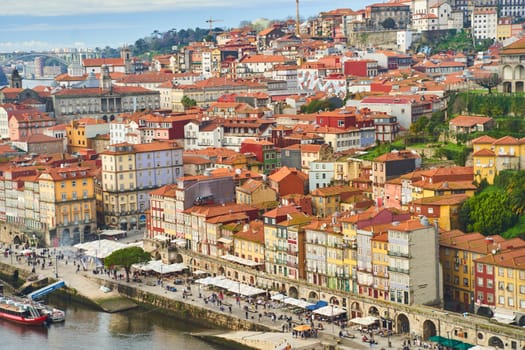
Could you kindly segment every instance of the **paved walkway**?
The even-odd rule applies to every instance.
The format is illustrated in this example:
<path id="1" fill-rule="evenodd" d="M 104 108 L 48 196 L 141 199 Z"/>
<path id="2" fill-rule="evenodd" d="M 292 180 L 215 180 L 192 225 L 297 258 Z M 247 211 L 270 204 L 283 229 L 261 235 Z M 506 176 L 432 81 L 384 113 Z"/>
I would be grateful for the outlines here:
<path id="1" fill-rule="evenodd" d="M 292 328 L 297 324 L 308 323 L 304 318 L 292 313 L 292 311 L 276 302 L 267 302 L 265 306 L 260 304 L 250 303 L 245 299 L 237 300 L 236 296 L 223 294 L 222 303 L 212 303 L 209 299 L 213 293 L 218 294 L 218 292 L 202 287 L 198 284 L 192 284 L 188 286 L 175 285 L 173 279 L 163 281 L 161 286 L 155 277 L 146 277 L 139 283 L 130 281 L 129 284 L 146 291 L 186 303 L 192 304 L 204 308 L 212 309 L 216 312 L 229 314 L 242 319 L 247 319 L 282 333 L 284 339 L 295 339 L 300 342 L 301 336 L 293 337 L 292 330 L 288 328 L 289 324 L 284 318 L 291 318 Z M 87 266 L 87 271 L 78 270 L 70 257 L 59 260 L 53 259 L 53 250 L 51 250 L 51 258 L 53 266 L 38 267 L 35 272 L 41 276 L 56 278 L 56 274 L 69 286 L 74 288 L 81 294 L 88 298 L 96 300 L 105 298 L 118 297 L 118 293 L 114 292 L 104 293 L 100 288 L 104 280 L 110 280 L 111 276 L 92 273 L 93 266 Z M 344 329 L 356 338 L 352 339 L 339 337 L 339 333 L 342 329 L 338 326 L 333 324 L 316 320 L 314 324 L 317 328 L 320 322 L 324 328 L 318 331 L 318 338 L 324 342 L 337 343 L 351 349 L 389 349 L 389 341 L 392 349 L 402 349 L 406 339 L 401 336 L 394 335 L 389 338 L 377 336 L 373 337 L 377 344 L 362 343 L 362 336 L 355 326 Z M 32 267 L 23 262 L 13 259 L 13 265 L 29 271 Z M 11 259 L 2 254 L 0 259 L 3 263 L 10 264 Z M 175 287 L 178 291 L 169 291 L 165 288 L 169 285 Z M 188 295 L 184 295 L 183 290 L 187 288 Z M 125 280 L 119 280 L 123 284 L 128 284 Z M 53 265 L 58 261 L 57 270 Z M 271 318 L 270 314 L 275 314 L 275 318 Z M 419 348 L 412 345 L 411 348 Z"/>

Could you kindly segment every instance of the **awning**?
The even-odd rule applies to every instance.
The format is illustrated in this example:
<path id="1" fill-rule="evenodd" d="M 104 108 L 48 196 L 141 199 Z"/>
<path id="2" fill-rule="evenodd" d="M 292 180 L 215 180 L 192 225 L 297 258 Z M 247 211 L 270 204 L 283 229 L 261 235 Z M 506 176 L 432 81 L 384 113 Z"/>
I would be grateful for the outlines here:
<path id="1" fill-rule="evenodd" d="M 431 336 L 428 341 L 435 342 L 446 347 L 451 348 L 458 350 L 466 350 L 470 349 L 474 347 L 474 345 L 467 343 L 465 343 L 461 341 L 440 336 Z"/>
<path id="2" fill-rule="evenodd" d="M 224 259 L 233 262 L 243 265 L 251 267 L 253 267 L 261 265 L 263 263 L 256 262 L 246 259 L 235 256 L 230 254 L 227 254 L 221 257 Z"/>
<path id="3" fill-rule="evenodd" d="M 514 322 L 515 322 L 515 315 L 513 311 L 499 308 L 496 308 L 493 316 L 491 319 L 500 323 L 506 324 L 510 324 Z"/>
<path id="4" fill-rule="evenodd" d="M 184 264 L 180 263 L 170 264 L 165 264 L 158 260 L 153 261 L 143 264 L 133 264 L 132 267 L 139 270 L 146 271 L 154 271 L 158 273 L 165 274 L 176 272 L 180 272 L 188 268 L 188 266 Z"/>
<path id="5" fill-rule="evenodd" d="M 221 237 L 216 241 L 224 244 L 232 244 L 233 242 L 234 241 L 230 238 L 225 237 Z"/>
<path id="6" fill-rule="evenodd" d="M 378 317 L 368 316 L 366 317 L 358 317 L 351 320 L 350 321 L 351 323 L 367 327 L 368 326 L 372 325 L 379 321 Z"/>
<path id="7" fill-rule="evenodd" d="M 313 313 L 321 315 L 327 317 L 333 317 L 338 316 L 344 314 L 346 314 L 346 310 L 335 305 L 328 305 L 313 311 Z"/>

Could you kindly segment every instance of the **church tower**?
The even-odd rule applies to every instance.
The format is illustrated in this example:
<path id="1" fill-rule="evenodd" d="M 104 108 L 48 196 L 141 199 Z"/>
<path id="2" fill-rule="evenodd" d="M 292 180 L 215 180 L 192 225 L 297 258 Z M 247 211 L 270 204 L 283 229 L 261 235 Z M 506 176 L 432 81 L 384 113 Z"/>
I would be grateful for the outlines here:
<path id="1" fill-rule="evenodd" d="M 132 64 L 131 50 L 130 49 L 127 44 L 125 44 L 120 51 L 121 58 L 123 61 L 125 68 L 125 73 L 128 74 L 133 74 L 134 72 L 134 68 Z"/>
<path id="2" fill-rule="evenodd" d="M 107 90 L 111 92 L 112 88 L 112 82 L 111 77 L 109 71 L 109 67 L 106 65 L 102 65 L 101 67 L 100 84 L 100 88 L 104 90 Z"/>
<path id="3" fill-rule="evenodd" d="M 17 69 L 14 69 L 11 75 L 10 80 L 10 87 L 13 88 L 22 88 L 22 78 L 19 73 Z"/>

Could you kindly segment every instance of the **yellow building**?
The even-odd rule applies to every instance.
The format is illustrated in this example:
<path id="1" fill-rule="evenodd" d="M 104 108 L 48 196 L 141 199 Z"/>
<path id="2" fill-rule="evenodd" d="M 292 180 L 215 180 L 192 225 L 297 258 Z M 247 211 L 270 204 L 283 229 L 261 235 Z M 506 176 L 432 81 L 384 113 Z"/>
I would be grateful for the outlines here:
<path id="1" fill-rule="evenodd" d="M 473 149 L 474 175 L 474 180 L 479 182 L 485 178 L 489 184 L 493 184 L 494 178 L 500 171 L 514 169 L 524 169 L 525 163 L 525 139 L 517 139 L 510 136 L 506 136 L 499 139 L 495 139 L 488 136 L 482 136 L 472 141 Z"/>
<path id="2" fill-rule="evenodd" d="M 71 121 L 69 125 L 66 126 L 66 132 L 68 152 L 71 153 L 93 148 L 90 139 L 94 138 L 98 135 L 103 135 L 109 133 L 109 125 L 106 121 L 93 118 L 84 118 Z"/>
<path id="3" fill-rule="evenodd" d="M 373 298 L 380 299 L 389 300 L 389 282 L 388 269 L 389 265 L 388 248 L 388 233 L 385 232 L 374 234 L 372 241 L 372 260 L 373 286 Z"/>
<path id="4" fill-rule="evenodd" d="M 479 233 L 464 233 L 458 229 L 446 232 L 442 232 L 439 237 L 439 248 L 440 261 L 443 271 L 443 277 L 445 308 L 461 312 L 474 312 L 474 304 L 478 299 L 480 304 L 494 306 L 498 299 L 498 292 L 493 289 L 497 286 L 497 279 L 501 277 L 501 282 L 508 282 L 505 276 L 509 277 L 508 273 L 501 276 L 490 277 L 490 283 L 479 279 L 488 279 L 486 270 L 484 274 L 480 276 L 479 265 L 488 264 L 492 258 L 484 259 L 495 252 L 505 252 L 499 255 L 501 262 L 506 258 L 508 249 L 514 249 L 525 248 L 525 241 L 518 238 L 507 240 L 498 235 L 484 236 Z M 494 260 L 491 264 L 497 266 Z M 516 303 L 519 298 L 513 299 Z M 514 258 L 514 262 L 519 261 Z"/>
<path id="5" fill-rule="evenodd" d="M 414 218 L 420 217 L 422 215 L 428 218 L 431 224 L 437 223 L 440 229 L 448 231 L 454 229 L 459 228 L 459 211 L 461 206 L 469 197 L 465 194 L 457 194 L 453 195 L 443 195 L 418 199 L 412 201 L 409 205 L 409 211 Z"/>
<path id="6" fill-rule="evenodd" d="M 255 206 L 260 208 L 265 207 L 265 208 L 269 205 L 276 207 L 278 203 L 276 202 L 277 198 L 276 192 L 271 188 L 267 186 L 265 182 L 251 179 L 249 179 L 241 185 L 236 187 L 236 202 L 240 204 L 246 204 Z"/>
<path id="7" fill-rule="evenodd" d="M 318 188 L 311 192 L 312 202 L 313 214 L 318 216 L 325 217 L 341 211 L 341 202 L 348 197 L 355 195 L 361 194 L 362 192 L 350 186 L 332 186 L 328 187 Z"/>
<path id="8" fill-rule="evenodd" d="M 499 323 L 509 323 L 516 322 L 518 326 L 525 326 L 525 241 L 513 238 L 511 247 L 508 240 L 505 246 L 500 245 L 490 254 L 475 260 L 476 266 L 476 289 L 475 296 L 477 306 L 487 306 L 492 308 L 494 312 L 493 316 Z"/>
<path id="9" fill-rule="evenodd" d="M 233 235 L 234 245 L 234 256 L 251 261 L 260 264 L 264 265 L 265 261 L 264 229 L 262 221 L 252 221 L 248 224 L 243 225 L 242 230 L 241 230 Z"/>
<path id="10" fill-rule="evenodd" d="M 50 243 L 55 246 L 70 245 L 93 239 L 97 226 L 94 176 L 91 169 L 85 167 L 71 166 L 60 168 L 54 168 L 44 171 L 39 177 L 41 221 L 45 224 L 50 232 Z"/>
<path id="11" fill-rule="evenodd" d="M 295 279 L 299 279 L 304 273 L 300 270 L 304 263 L 299 258 L 304 252 L 304 246 L 301 246 L 302 240 L 298 236 L 301 230 L 291 230 L 294 228 L 301 227 L 310 222 L 311 218 L 301 212 L 294 206 L 290 205 L 291 206 L 279 207 L 267 212 L 263 215 L 264 219 L 265 259 L 265 266 L 266 272 L 275 275 Z M 281 285 L 272 287 L 280 289 Z"/>

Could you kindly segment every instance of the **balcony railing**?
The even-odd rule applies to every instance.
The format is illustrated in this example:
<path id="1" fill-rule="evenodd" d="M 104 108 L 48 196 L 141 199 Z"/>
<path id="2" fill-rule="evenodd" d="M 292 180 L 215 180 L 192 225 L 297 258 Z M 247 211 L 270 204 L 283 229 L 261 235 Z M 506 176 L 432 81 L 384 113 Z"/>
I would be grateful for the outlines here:
<path id="1" fill-rule="evenodd" d="M 412 256 L 408 253 L 401 252 L 389 251 L 388 254 L 389 256 L 402 257 L 410 259 L 411 257 Z"/>
<path id="2" fill-rule="evenodd" d="M 389 265 L 388 270 L 392 272 L 397 272 L 407 274 L 409 274 L 409 269 L 406 269 L 398 267 L 392 267 L 390 266 Z"/>

